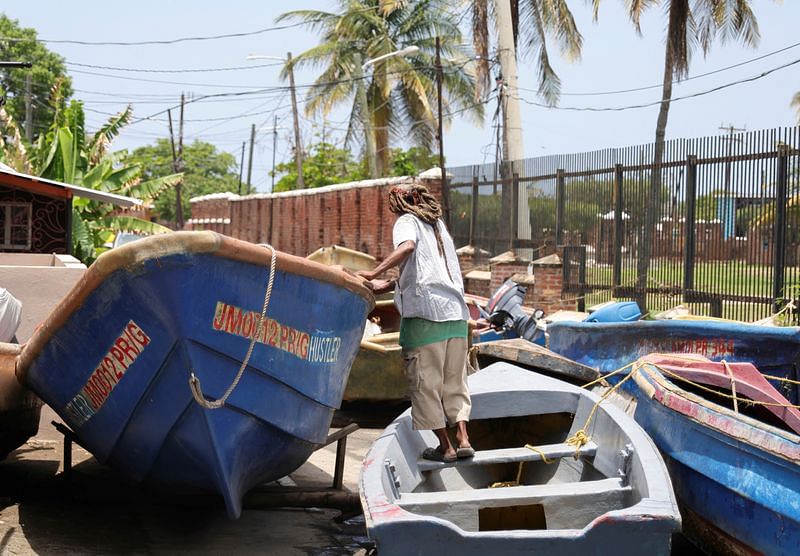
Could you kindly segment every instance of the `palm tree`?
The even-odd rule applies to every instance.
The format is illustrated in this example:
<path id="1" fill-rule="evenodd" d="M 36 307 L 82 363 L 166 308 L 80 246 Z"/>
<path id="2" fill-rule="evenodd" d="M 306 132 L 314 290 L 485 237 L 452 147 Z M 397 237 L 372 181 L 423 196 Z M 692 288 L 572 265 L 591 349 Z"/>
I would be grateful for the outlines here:
<path id="1" fill-rule="evenodd" d="M 55 111 L 54 119 L 47 133 L 42 133 L 30 151 L 26 151 L 18 139 L 1 145 L 3 159 L 16 170 L 63 182 L 101 191 L 133 197 L 148 203 L 167 188 L 174 186 L 182 180 L 182 174 L 175 174 L 146 181 L 140 179 L 142 167 L 125 163 L 124 154 L 109 153 L 111 142 L 131 119 L 132 111 L 130 106 L 107 121 L 98 131 L 91 135 L 85 133 L 83 104 L 74 100 L 64 109 Z M 73 255 L 89 265 L 104 249 L 105 245 L 117 231 L 129 231 L 149 234 L 170 232 L 170 228 L 127 214 L 121 214 L 110 204 L 76 197 L 73 201 L 72 229 Z M 11 137 L 19 137 L 18 129 L 10 115 L 0 110 L 0 120 Z M 60 90 L 57 85 L 52 92 L 53 107 L 60 105 Z"/>
<path id="2" fill-rule="evenodd" d="M 794 96 L 791 102 L 791 106 L 794 107 L 797 111 L 797 115 L 798 123 L 800 123 L 800 92 L 799 92 L 794 95 Z"/>
<path id="3" fill-rule="evenodd" d="M 363 119 L 357 96 L 359 86 L 366 86 L 368 121 L 376 148 L 378 173 L 382 175 L 389 167 L 391 140 L 410 138 L 415 145 L 430 149 L 436 132 L 436 115 L 432 108 L 436 103 L 435 40 L 440 37 L 443 70 L 443 114 L 463 112 L 482 120 L 484 103 L 473 101 L 474 83 L 469 62 L 461 46 L 462 36 L 455 18 L 447 12 L 448 2 L 443 0 L 397 1 L 375 0 L 339 0 L 338 13 L 309 10 L 290 11 L 279 16 L 278 21 L 301 21 L 321 35 L 321 43 L 294 58 L 292 64 L 298 66 L 322 66 L 322 72 L 309 89 L 306 100 L 306 111 L 308 115 L 320 114 L 326 118 L 334 108 L 343 104 L 350 104 L 346 141 L 350 144 Z M 369 76 L 361 77 L 361 65 L 366 61 L 411 45 L 417 46 L 420 50 L 412 56 L 386 58 L 375 63 Z"/>
<path id="4" fill-rule="evenodd" d="M 583 41 L 566 0 L 494 0 L 496 1 L 511 1 L 514 39 L 517 56 L 522 62 L 531 61 L 536 65 L 538 73 L 538 93 L 544 101 L 551 105 L 555 105 L 559 98 L 562 83 L 551 65 L 547 45 L 549 36 L 555 40 L 563 56 L 570 61 L 579 60 Z M 472 38 L 477 60 L 476 72 L 477 94 L 481 97 L 490 87 L 491 57 L 489 56 L 490 46 L 490 21 L 493 12 L 491 0 L 471 0 L 472 18 Z"/>
<path id="5" fill-rule="evenodd" d="M 663 161 L 666 129 L 672 93 L 673 82 L 688 75 L 692 46 L 699 45 L 706 55 L 709 51 L 713 40 L 719 36 L 723 41 L 739 39 L 748 46 L 757 46 L 760 36 L 757 21 L 750 7 L 750 0 L 738 0 L 731 2 L 724 0 L 696 0 L 690 4 L 689 0 L 627 0 L 629 16 L 637 32 L 641 33 L 640 20 L 646 9 L 655 5 L 663 5 L 666 9 L 668 20 L 663 77 L 662 97 L 656 125 L 651 187 L 642 244 L 637 263 L 637 288 L 642 309 L 646 311 L 646 290 L 651 255 L 650 251 L 658 206 L 658 196 L 661 186 L 661 165 Z M 600 0 L 593 0 L 594 14 L 597 20 Z"/>

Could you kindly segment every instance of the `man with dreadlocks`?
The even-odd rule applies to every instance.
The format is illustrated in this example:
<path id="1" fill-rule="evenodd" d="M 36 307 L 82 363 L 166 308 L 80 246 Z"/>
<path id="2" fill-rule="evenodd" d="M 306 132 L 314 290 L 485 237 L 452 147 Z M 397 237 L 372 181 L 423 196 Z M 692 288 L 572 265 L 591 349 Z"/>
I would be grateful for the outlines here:
<path id="1" fill-rule="evenodd" d="M 452 239 L 440 217 L 442 213 L 439 203 L 423 185 L 414 184 L 391 189 L 389 196 L 390 211 L 399 215 L 393 229 L 394 251 L 372 271 L 361 271 L 357 274 L 368 279 L 377 293 L 395 288 L 395 302 L 401 315 L 400 340 L 412 408 L 412 423 L 415 430 L 433 430 L 440 442 L 437 448 L 429 448 L 422 454 L 424 458 L 448 462 L 475 455 L 466 431 L 472 404 L 466 382 L 468 321 L 469 313 L 464 300 L 464 290 L 458 261 Z M 375 280 L 377 276 L 400 265 L 399 280 Z M 456 447 L 451 443 L 446 426 L 456 426 Z"/>

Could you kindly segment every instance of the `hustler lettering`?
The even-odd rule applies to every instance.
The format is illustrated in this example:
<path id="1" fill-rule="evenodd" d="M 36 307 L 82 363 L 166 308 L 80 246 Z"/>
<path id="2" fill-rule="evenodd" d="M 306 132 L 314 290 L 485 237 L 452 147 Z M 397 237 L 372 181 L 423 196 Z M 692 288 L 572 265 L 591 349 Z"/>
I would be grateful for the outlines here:
<path id="1" fill-rule="evenodd" d="M 261 314 L 255 311 L 250 311 L 218 301 L 212 323 L 213 329 L 218 331 L 243 337 L 287 352 L 301 359 L 316 363 L 327 363 L 337 361 L 341 338 L 310 334 L 285 325 L 269 318 L 264 319 L 263 326 L 258 326 L 261 322 Z"/>

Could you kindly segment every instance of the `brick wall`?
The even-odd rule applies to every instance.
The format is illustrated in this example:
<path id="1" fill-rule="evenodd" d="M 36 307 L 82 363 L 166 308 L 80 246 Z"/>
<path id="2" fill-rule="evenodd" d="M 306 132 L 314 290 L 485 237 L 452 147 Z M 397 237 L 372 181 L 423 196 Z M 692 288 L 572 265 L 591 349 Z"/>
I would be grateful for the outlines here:
<path id="1" fill-rule="evenodd" d="M 193 230 L 209 229 L 255 243 L 270 243 L 279 250 L 303 257 L 319 248 L 335 244 L 371 254 L 380 261 L 392 251 L 392 230 L 396 217 L 389 209 L 387 200 L 390 187 L 416 179 L 424 183 L 437 198 L 441 198 L 440 179 L 405 178 L 387 178 L 284 193 L 239 196 L 231 193 L 210 195 L 191 199 L 193 218 L 187 222 L 186 229 Z M 528 274 L 529 261 L 519 258 L 511 251 L 489 260 L 491 278 L 487 280 L 485 274 L 475 279 L 465 279 L 466 292 L 489 297 L 506 279 L 514 277 L 528 287 L 524 305 L 542 309 L 547 313 L 561 309 L 575 309 L 575 301 L 563 300 L 561 292 L 562 280 L 561 260 L 556 256 L 546 257 L 533 263 L 534 275 Z M 474 253 L 462 251 L 460 258 L 464 273 L 475 264 Z"/>
<path id="2" fill-rule="evenodd" d="M 368 253 L 382 261 L 392 250 L 392 230 L 396 217 L 389 210 L 387 198 L 391 187 L 416 179 L 425 185 L 436 197 L 441 198 L 440 179 L 410 178 L 405 177 L 371 180 L 282 193 L 241 196 L 230 193 L 209 195 L 191 199 L 193 218 L 187 222 L 186 230 L 210 229 L 254 243 L 270 243 L 279 250 L 303 257 L 319 248 L 335 244 Z"/>
<path id="3" fill-rule="evenodd" d="M 553 254 L 532 262 L 534 281 L 533 294 L 531 298 L 531 305 L 538 309 L 542 309 L 546 315 L 559 310 L 577 310 L 577 300 L 564 298 L 562 293 L 563 279 L 562 261 L 558 255 Z"/>

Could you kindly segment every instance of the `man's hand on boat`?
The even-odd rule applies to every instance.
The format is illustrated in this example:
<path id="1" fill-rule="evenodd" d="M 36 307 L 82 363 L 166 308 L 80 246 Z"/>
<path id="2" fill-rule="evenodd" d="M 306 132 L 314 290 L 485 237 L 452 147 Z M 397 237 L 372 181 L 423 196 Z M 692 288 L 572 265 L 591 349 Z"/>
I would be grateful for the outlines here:
<path id="1" fill-rule="evenodd" d="M 366 279 L 364 281 L 364 285 L 371 289 L 376 294 L 392 291 L 395 285 L 395 280 L 384 280 L 363 276 L 367 273 L 371 274 L 371 272 L 365 270 L 356 271 L 356 275 Z"/>

